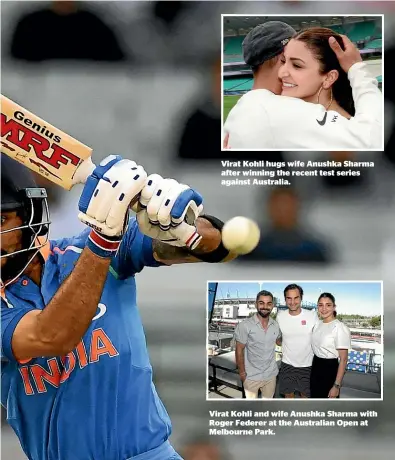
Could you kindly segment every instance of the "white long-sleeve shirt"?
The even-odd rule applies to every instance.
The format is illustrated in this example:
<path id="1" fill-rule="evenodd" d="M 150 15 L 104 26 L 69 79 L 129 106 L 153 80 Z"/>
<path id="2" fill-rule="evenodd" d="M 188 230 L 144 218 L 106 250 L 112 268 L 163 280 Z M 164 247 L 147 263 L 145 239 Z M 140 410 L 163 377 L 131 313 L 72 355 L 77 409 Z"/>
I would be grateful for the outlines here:
<path id="1" fill-rule="evenodd" d="M 224 127 L 224 135 L 229 134 L 228 145 L 232 150 L 243 149 L 254 150 L 277 149 L 286 150 L 305 149 L 321 151 L 342 150 L 383 150 L 383 97 L 376 80 L 367 74 L 365 62 L 353 64 L 348 73 L 348 77 L 352 88 L 356 112 L 350 120 L 331 110 L 326 111 L 324 105 L 309 103 L 297 98 L 276 95 L 269 90 L 261 89 L 251 90 L 240 98 L 229 114 Z"/>

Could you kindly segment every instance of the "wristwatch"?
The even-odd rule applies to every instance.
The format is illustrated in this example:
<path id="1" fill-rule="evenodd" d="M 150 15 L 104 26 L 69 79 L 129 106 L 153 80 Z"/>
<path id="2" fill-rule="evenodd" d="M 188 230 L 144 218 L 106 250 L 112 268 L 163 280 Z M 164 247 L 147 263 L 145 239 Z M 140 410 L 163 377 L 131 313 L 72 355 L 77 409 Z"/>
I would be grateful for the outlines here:
<path id="1" fill-rule="evenodd" d="M 333 386 L 338 389 L 342 388 L 341 387 L 341 385 L 335 382 Z"/>

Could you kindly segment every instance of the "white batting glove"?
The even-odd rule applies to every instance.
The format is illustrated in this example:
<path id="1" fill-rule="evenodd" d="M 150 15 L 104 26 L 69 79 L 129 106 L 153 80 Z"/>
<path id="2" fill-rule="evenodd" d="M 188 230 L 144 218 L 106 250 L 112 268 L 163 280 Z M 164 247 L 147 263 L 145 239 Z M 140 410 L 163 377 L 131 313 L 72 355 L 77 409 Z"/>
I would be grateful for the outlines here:
<path id="1" fill-rule="evenodd" d="M 202 199 L 201 195 L 196 191 L 185 184 L 181 184 L 172 179 L 165 179 L 159 175 L 153 174 L 147 178 L 145 187 L 142 189 L 139 201 L 141 210 L 137 213 L 137 219 L 140 231 L 151 238 L 165 242 L 170 245 L 195 249 L 201 241 L 201 237 L 198 233 L 195 224 L 196 220 L 203 210 Z"/>
<path id="2" fill-rule="evenodd" d="M 131 203 L 140 193 L 146 183 L 147 175 L 143 167 L 130 160 L 124 160 L 120 156 L 110 155 L 102 161 L 88 178 L 84 187 L 79 203 L 80 212 L 78 216 L 81 221 L 92 228 L 89 244 L 94 244 L 104 251 L 100 256 L 107 257 L 111 251 L 116 251 L 127 227 L 129 207 Z M 93 251 L 99 253 L 101 251 Z"/>

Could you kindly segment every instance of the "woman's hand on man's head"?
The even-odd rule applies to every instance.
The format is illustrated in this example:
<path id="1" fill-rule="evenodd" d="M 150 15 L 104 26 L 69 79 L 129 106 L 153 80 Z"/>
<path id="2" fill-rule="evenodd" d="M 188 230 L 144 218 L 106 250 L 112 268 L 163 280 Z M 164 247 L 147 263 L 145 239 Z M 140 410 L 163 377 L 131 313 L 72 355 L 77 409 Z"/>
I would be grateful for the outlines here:
<path id="1" fill-rule="evenodd" d="M 358 49 L 351 41 L 347 36 L 341 35 L 345 49 L 343 50 L 337 40 L 333 37 L 329 37 L 329 43 L 332 49 L 335 53 L 342 69 L 347 73 L 350 69 L 355 63 L 362 62 L 362 58 Z"/>

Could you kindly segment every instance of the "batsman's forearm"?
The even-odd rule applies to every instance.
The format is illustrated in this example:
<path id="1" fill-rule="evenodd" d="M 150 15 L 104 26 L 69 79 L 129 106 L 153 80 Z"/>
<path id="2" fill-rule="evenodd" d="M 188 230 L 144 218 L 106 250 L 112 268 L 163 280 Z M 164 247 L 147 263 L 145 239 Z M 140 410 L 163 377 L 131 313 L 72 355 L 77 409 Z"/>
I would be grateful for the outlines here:
<path id="1" fill-rule="evenodd" d="M 99 303 L 111 260 L 110 258 L 100 258 L 85 247 L 74 269 L 62 284 L 47 306 L 37 317 L 37 331 L 41 341 L 47 343 L 54 348 L 55 354 L 68 353 L 77 345 L 88 328 L 95 314 Z"/>
<path id="2" fill-rule="evenodd" d="M 218 229 L 214 228 L 212 224 L 207 220 L 203 217 L 197 219 L 196 225 L 199 233 L 202 237 L 202 239 L 199 245 L 193 252 L 196 256 L 207 254 L 212 252 L 218 248 L 222 240 L 222 234 Z M 231 252 L 220 262 L 227 262 L 236 258 L 237 254 Z"/>
<path id="3" fill-rule="evenodd" d="M 200 216 L 196 221 L 196 226 L 198 233 L 203 237 L 198 247 L 194 251 L 190 251 L 183 247 L 172 246 L 161 241 L 154 240 L 153 245 L 154 255 L 155 259 L 168 265 L 184 263 L 190 263 L 203 262 L 198 256 L 215 251 L 221 243 L 221 232 L 217 229 L 207 220 Z M 237 257 L 237 255 L 229 251 L 229 255 L 220 262 L 227 262 Z"/>
<path id="4" fill-rule="evenodd" d="M 218 248 L 221 242 L 221 233 L 218 229 L 214 228 L 210 222 L 203 218 L 199 217 L 196 221 L 196 227 L 199 234 L 201 235 L 202 239 L 194 253 L 198 254 L 202 254 L 211 252 Z"/>

